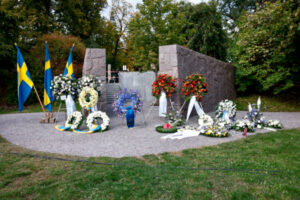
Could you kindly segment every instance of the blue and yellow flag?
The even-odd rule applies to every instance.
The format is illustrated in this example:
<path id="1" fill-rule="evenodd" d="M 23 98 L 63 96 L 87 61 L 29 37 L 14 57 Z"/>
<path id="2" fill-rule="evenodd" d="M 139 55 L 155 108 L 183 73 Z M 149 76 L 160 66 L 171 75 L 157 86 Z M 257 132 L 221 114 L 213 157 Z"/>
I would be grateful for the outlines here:
<path id="1" fill-rule="evenodd" d="M 34 84 L 33 83 L 28 70 L 25 62 L 18 46 L 16 46 L 17 50 L 17 71 L 18 89 L 18 95 L 19 111 L 21 112 L 24 108 L 24 106 L 23 106 L 31 91 Z"/>
<path id="2" fill-rule="evenodd" d="M 52 96 L 52 91 L 50 87 L 51 87 L 51 82 L 53 78 L 51 70 L 50 59 L 48 48 L 47 42 L 45 45 L 46 50 L 45 63 L 44 81 L 44 107 L 50 112 L 52 112 L 52 102 L 54 99 L 53 94 Z"/>
<path id="3" fill-rule="evenodd" d="M 68 59 L 63 75 L 65 76 L 65 75 L 71 78 L 74 78 L 73 68 L 72 59 L 72 52 L 74 48 L 74 45 L 71 49 Z"/>

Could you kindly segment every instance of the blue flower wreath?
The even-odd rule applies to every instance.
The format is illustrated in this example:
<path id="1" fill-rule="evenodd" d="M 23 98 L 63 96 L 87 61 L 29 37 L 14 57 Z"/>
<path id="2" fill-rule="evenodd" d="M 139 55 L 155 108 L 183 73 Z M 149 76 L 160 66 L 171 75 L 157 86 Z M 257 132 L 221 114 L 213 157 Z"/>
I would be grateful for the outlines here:
<path id="1" fill-rule="evenodd" d="M 131 101 L 131 105 L 130 106 L 135 113 L 138 111 L 140 113 L 143 106 L 143 102 L 141 100 L 141 96 L 139 92 L 137 91 L 129 90 L 125 88 L 126 89 L 121 90 L 116 96 L 116 99 L 113 104 L 113 108 L 114 113 L 121 117 L 125 117 L 123 116 L 125 115 L 127 110 L 126 107 L 127 107 L 125 104 L 126 102 Z"/>

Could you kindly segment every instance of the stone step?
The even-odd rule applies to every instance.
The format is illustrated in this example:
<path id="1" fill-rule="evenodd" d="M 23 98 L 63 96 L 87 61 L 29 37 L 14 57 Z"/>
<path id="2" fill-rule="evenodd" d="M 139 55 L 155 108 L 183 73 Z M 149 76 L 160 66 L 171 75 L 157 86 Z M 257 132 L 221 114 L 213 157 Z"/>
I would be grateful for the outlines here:
<path id="1" fill-rule="evenodd" d="M 106 86 L 106 91 L 107 103 L 110 104 L 114 102 L 115 98 L 115 96 L 120 90 L 121 89 L 119 84 L 117 83 L 108 83 Z"/>

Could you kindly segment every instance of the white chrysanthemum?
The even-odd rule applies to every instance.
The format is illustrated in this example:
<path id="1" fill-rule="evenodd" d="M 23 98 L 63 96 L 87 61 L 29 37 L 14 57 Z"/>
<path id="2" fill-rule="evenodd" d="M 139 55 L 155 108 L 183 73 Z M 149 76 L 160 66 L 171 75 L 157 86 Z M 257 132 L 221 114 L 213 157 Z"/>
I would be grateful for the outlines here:
<path id="1" fill-rule="evenodd" d="M 205 114 L 201 115 L 200 114 L 198 121 L 199 126 L 203 127 L 204 126 L 212 126 L 213 124 L 213 120 L 209 115 Z"/>
<path id="2" fill-rule="evenodd" d="M 77 111 L 74 112 L 70 115 L 69 115 L 65 124 L 66 127 L 71 126 L 71 129 L 78 129 L 81 123 L 83 118 L 81 113 Z"/>
<path id="3" fill-rule="evenodd" d="M 102 120 L 102 124 L 99 126 L 101 126 L 101 130 L 106 130 L 109 125 L 110 121 L 110 120 L 106 113 L 104 112 L 98 111 L 96 111 L 88 115 L 86 122 L 88 127 L 89 127 L 90 130 L 93 129 L 94 121 L 98 118 Z"/>
<path id="4" fill-rule="evenodd" d="M 97 104 L 98 100 L 98 92 L 92 88 L 87 87 L 83 88 L 83 89 L 79 95 L 79 103 L 81 107 L 85 109 L 89 109 L 93 107 Z M 89 95 L 89 101 L 86 101 L 86 96 Z"/>

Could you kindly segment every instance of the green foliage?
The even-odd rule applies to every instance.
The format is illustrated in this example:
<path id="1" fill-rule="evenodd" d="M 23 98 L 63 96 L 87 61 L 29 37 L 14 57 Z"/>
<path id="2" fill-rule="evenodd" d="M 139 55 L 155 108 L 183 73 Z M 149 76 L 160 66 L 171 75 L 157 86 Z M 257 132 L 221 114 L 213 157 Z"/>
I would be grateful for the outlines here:
<path id="1" fill-rule="evenodd" d="M 163 128 L 163 126 L 158 126 L 154 129 L 158 132 L 161 133 L 173 133 L 177 132 L 177 128 L 176 125 L 171 128 L 165 129 L 167 128 Z"/>
<path id="2" fill-rule="evenodd" d="M 51 64 L 51 68 L 53 76 L 55 76 L 63 73 L 68 59 L 69 53 L 73 44 L 75 45 L 72 55 L 73 68 L 75 77 L 77 78 L 81 77 L 84 57 L 85 50 L 85 46 L 78 37 L 70 36 L 65 35 L 57 33 L 43 35 L 37 38 L 36 45 L 32 47 L 28 55 L 24 58 L 28 65 L 29 70 L 32 78 L 37 89 L 40 95 L 43 95 L 44 81 L 43 76 L 44 78 L 45 53 L 45 41 L 47 41 L 50 55 Z M 28 103 L 36 100 L 35 94 L 31 94 L 35 97 L 31 97 Z"/>
<path id="3" fill-rule="evenodd" d="M 300 21 L 300 9 L 299 2 L 295 0 L 289 0 L 284 2 L 278 1 L 274 3 L 266 3 L 263 8 L 259 9 L 254 13 L 246 13 L 240 18 L 239 29 L 235 44 L 231 50 L 233 54 L 234 61 L 236 68 L 236 81 L 239 91 L 249 91 L 253 90 L 261 92 L 264 91 L 269 91 L 277 94 L 290 88 L 300 82 L 300 62 L 297 57 L 300 53 L 299 37 L 300 33 L 299 25 Z"/>
<path id="4" fill-rule="evenodd" d="M 8 102 L 11 104 L 16 104 L 17 102 L 13 95 L 17 95 L 16 79 L 11 78 L 16 72 L 16 67 L 14 67 L 16 62 L 16 50 L 13 44 L 17 40 L 18 36 L 20 30 L 17 25 L 19 19 L 14 15 L 8 12 L 0 6 L 0 65 L 0 83 L 1 87 L 0 88 L 0 105 Z"/>
<path id="5" fill-rule="evenodd" d="M 98 35 L 101 27 L 101 23 L 102 19 L 101 20 L 100 12 L 106 4 L 106 0 L 83 0 L 85 1 L 77 0 L 56 0 L 56 5 L 55 9 L 57 20 L 60 24 L 59 25 L 59 30 L 65 33 L 65 34 L 69 34 L 80 37 L 82 40 L 88 44 L 92 42 L 94 37 Z"/>
<path id="6" fill-rule="evenodd" d="M 181 44 L 181 45 L 185 43 L 185 38 L 182 32 L 183 27 L 185 23 L 185 16 L 181 13 L 177 12 L 177 7 L 172 0 L 143 0 L 143 4 L 138 4 L 137 7 L 138 11 L 132 16 L 128 29 L 127 46 L 129 50 L 129 55 L 131 59 L 129 66 L 139 70 L 146 70 L 150 69 L 150 64 L 158 65 L 158 48 L 160 45 L 175 44 Z"/>
<path id="7" fill-rule="evenodd" d="M 189 33 L 187 33 L 188 42 L 187 45 L 189 48 L 202 53 L 216 58 L 222 60 L 226 61 L 227 38 L 227 34 L 222 26 L 222 17 L 221 13 L 217 11 L 217 4 L 213 2 L 208 3 L 210 4 L 203 3 L 193 6 L 188 9 L 189 11 L 187 14 L 188 24 L 187 29 Z"/>

